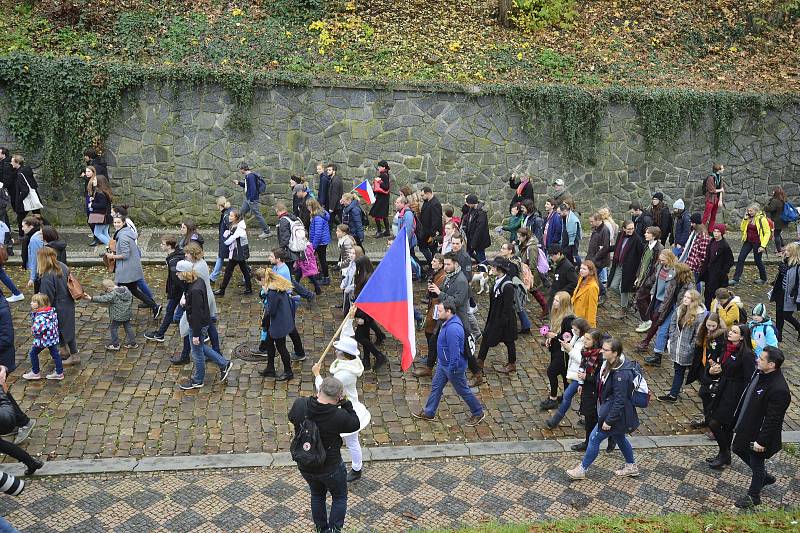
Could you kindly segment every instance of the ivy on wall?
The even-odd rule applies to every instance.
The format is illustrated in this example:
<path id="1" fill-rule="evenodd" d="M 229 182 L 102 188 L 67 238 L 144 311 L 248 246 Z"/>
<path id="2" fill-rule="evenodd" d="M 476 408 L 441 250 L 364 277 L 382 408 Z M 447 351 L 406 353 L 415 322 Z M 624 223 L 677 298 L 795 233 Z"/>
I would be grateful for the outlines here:
<path id="1" fill-rule="evenodd" d="M 12 54 L 4 57 L 4 69 L 0 69 L 0 84 L 4 87 L 8 103 L 7 125 L 22 150 L 42 158 L 39 174 L 55 188 L 79 172 L 85 147 L 101 147 L 118 114 L 123 95 L 147 84 L 165 85 L 175 91 L 182 85 L 216 84 L 225 88 L 234 104 L 229 120 L 229 127 L 246 132 L 251 128 L 253 96 L 257 87 L 286 86 L 309 87 L 320 82 L 307 75 L 283 71 L 253 72 L 192 66 L 148 67 L 130 63 L 88 62 L 74 58 L 54 58 L 31 54 Z M 717 152 L 728 137 L 734 120 L 745 115 L 757 121 L 768 111 L 781 109 L 798 102 L 797 96 L 685 90 L 611 87 L 591 91 L 574 86 L 489 84 L 474 86 L 440 83 L 411 83 L 364 79 L 333 79 L 330 85 L 385 90 L 408 88 L 416 91 L 467 94 L 474 97 L 490 95 L 504 96 L 523 116 L 526 131 L 534 135 L 543 134 L 570 159 L 590 161 L 599 137 L 600 124 L 609 104 L 629 104 L 636 110 L 643 137 L 649 149 L 662 145 L 674 146 L 688 127 L 698 129 L 710 123 L 714 146 Z"/>

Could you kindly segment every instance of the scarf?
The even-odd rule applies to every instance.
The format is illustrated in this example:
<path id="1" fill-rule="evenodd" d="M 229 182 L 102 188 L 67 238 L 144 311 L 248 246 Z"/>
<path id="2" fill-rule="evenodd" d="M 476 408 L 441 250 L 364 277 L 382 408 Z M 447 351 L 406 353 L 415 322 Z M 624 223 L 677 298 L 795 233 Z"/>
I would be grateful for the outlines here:
<path id="1" fill-rule="evenodd" d="M 721 182 L 722 178 L 721 174 L 717 173 L 711 173 L 714 178 L 715 188 L 717 189 L 721 188 Z"/>
<path id="2" fill-rule="evenodd" d="M 637 274 L 635 281 L 635 285 L 639 288 L 644 281 L 650 266 L 650 264 L 653 258 L 653 252 L 654 248 L 649 246 L 648 244 L 645 249 Z"/>
<path id="3" fill-rule="evenodd" d="M 516 195 L 518 196 L 522 196 L 523 191 L 526 185 L 530 182 L 529 178 L 525 177 L 524 179 L 523 177 L 519 185 L 516 190 Z"/>
<path id="4" fill-rule="evenodd" d="M 587 376 L 587 377 L 591 375 L 596 371 L 601 353 L 601 349 L 590 348 L 592 349 L 584 349 L 582 352 L 583 363 L 582 365 Z"/>
<path id="5" fill-rule="evenodd" d="M 739 345 L 731 342 L 727 342 L 726 348 L 721 360 L 720 363 L 722 365 L 736 353 L 737 353 L 739 349 Z"/>

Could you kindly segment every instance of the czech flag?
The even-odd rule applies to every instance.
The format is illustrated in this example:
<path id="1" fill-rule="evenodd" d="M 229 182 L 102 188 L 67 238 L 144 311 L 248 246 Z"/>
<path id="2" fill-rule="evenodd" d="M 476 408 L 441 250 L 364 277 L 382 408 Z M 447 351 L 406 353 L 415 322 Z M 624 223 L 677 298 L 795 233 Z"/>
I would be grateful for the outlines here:
<path id="1" fill-rule="evenodd" d="M 373 204 L 375 201 L 375 196 L 372 187 L 366 179 L 358 185 L 354 190 L 356 192 L 362 197 L 367 204 Z"/>
<path id="2" fill-rule="evenodd" d="M 405 228 L 401 228 L 393 243 L 361 291 L 354 304 L 359 309 L 371 317 L 402 343 L 401 369 L 405 372 L 411 365 L 416 353 L 415 325 L 413 315 L 413 296 L 410 252 Z"/>

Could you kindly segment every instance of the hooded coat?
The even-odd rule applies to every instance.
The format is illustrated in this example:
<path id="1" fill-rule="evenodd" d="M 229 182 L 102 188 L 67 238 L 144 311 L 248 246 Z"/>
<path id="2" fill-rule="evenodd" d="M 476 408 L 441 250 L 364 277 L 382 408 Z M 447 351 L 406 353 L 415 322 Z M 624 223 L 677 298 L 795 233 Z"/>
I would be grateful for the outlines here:
<path id="1" fill-rule="evenodd" d="M 45 273 L 40 279 L 40 285 L 39 292 L 47 295 L 58 317 L 58 327 L 64 342 L 69 343 L 75 339 L 75 302 L 69 290 L 67 283 L 70 271 L 66 265 L 59 263 L 62 273 L 61 277 L 51 272 Z"/>
<path id="2" fill-rule="evenodd" d="M 365 428 L 369 423 L 371 419 L 371 415 L 362 402 L 360 402 L 358 392 L 356 387 L 358 378 L 363 375 L 364 369 L 363 363 L 359 357 L 351 359 L 335 359 L 331 364 L 329 368 L 330 374 L 341 382 L 344 387 L 345 398 L 351 402 L 360 422 L 359 429 L 354 432 L 341 434 L 342 438 Z M 318 391 L 321 386 L 323 379 L 320 375 L 315 378 L 315 386 Z"/>

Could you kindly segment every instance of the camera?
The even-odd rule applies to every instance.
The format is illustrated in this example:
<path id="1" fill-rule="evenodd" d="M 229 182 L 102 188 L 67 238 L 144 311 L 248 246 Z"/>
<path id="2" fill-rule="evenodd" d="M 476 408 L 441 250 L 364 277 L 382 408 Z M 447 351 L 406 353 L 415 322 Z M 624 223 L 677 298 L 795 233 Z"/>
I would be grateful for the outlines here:
<path id="1" fill-rule="evenodd" d="M 23 490 L 25 485 L 24 480 L 16 478 L 15 476 L 0 471 L 0 489 L 7 494 L 14 496 L 19 495 Z"/>

